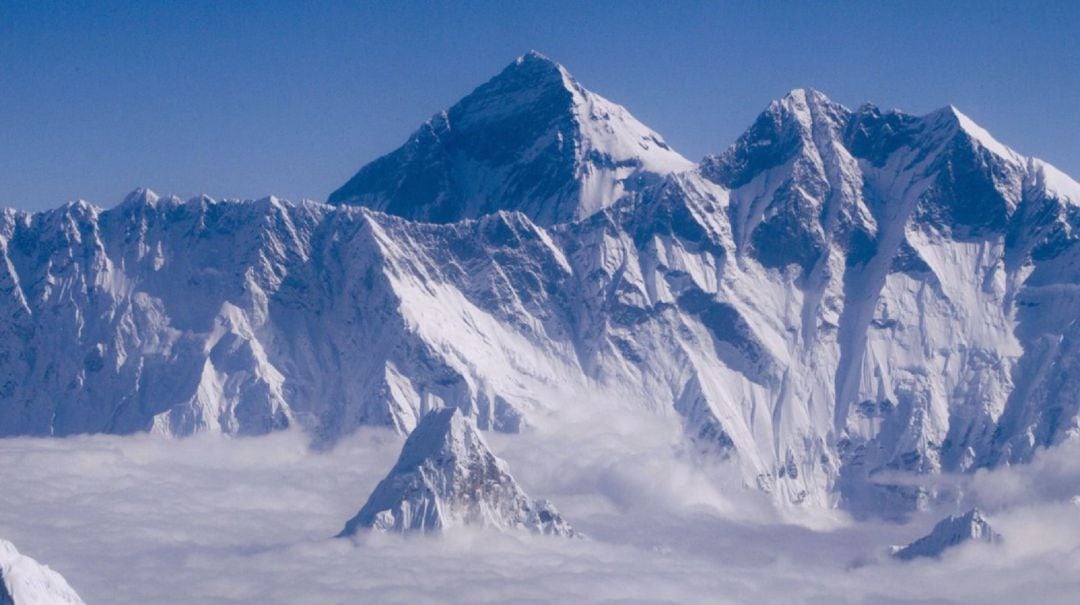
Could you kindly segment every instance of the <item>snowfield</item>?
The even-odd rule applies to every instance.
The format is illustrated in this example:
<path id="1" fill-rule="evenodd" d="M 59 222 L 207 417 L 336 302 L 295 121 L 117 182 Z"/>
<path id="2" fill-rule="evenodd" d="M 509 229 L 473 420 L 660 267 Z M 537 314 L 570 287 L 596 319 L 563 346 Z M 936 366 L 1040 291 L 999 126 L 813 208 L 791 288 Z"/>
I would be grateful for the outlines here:
<path id="1" fill-rule="evenodd" d="M 79 200 L 45 212 L 0 211 L 0 520 L 0 536 L 59 572 L 91 603 L 612 602 L 1016 602 L 1073 602 L 1080 575 L 1080 184 L 1047 164 L 1014 152 L 952 106 L 920 116 L 865 105 L 852 111 L 815 90 L 797 89 L 770 104 L 733 145 L 695 165 L 621 107 L 587 90 L 556 62 L 531 52 L 418 129 L 400 148 L 363 167 L 323 201 L 179 199 L 139 188 L 110 209 Z M 892 560 L 889 548 L 930 533 L 911 562 Z"/>

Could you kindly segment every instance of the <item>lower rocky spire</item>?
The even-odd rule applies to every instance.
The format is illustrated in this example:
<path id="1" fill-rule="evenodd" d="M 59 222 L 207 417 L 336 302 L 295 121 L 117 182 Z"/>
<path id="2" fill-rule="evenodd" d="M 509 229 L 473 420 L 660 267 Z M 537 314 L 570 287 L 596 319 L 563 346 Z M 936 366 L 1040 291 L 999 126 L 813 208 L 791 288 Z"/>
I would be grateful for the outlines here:
<path id="1" fill-rule="evenodd" d="M 538 534 L 572 536 L 578 535 L 550 503 L 544 500 L 531 500 L 510 474 L 506 463 L 493 454 L 471 419 L 466 417 L 455 407 L 428 412 L 409 436 L 393 469 L 379 484 L 356 516 L 348 522 L 339 537 L 350 536 L 365 528 L 394 532 L 432 532 L 458 526 L 479 526 L 503 529 L 526 529 Z"/>

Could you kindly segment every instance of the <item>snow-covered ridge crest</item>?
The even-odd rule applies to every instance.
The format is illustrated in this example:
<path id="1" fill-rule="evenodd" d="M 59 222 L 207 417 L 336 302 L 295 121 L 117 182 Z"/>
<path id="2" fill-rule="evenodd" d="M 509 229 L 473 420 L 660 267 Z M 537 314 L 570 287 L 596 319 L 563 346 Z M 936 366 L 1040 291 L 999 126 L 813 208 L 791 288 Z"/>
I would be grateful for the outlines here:
<path id="1" fill-rule="evenodd" d="M 970 118 L 953 105 L 949 105 L 947 109 L 954 115 L 959 124 L 961 129 L 969 135 L 982 146 L 1001 157 L 1015 161 L 1022 161 L 1021 156 L 998 141 L 987 131 L 976 123 Z"/>
<path id="2" fill-rule="evenodd" d="M 519 213 L 500 213 L 451 225 L 418 224 L 363 208 L 277 200 L 233 201 L 160 199 L 151 192 L 137 192 L 115 208 L 98 211 L 85 204 L 37 214 L 9 212 L 0 232 L 0 286 L 14 322 L 3 326 L 9 351 L 0 358 L 6 372 L 0 395 L 14 404 L 0 407 L 0 433 L 62 435 L 73 433 L 155 431 L 179 436 L 201 431 L 256 435 L 299 423 L 326 441 L 363 424 L 391 425 L 406 433 L 414 427 L 421 409 L 444 404 L 462 408 L 486 428 L 516 429 L 544 383 L 573 385 L 579 371 L 568 344 L 551 340 L 547 330 L 565 330 L 549 300 L 572 271 L 550 235 Z M 45 377 L 63 375 L 60 385 Z"/>
<path id="3" fill-rule="evenodd" d="M 381 162 L 386 182 L 365 171 L 365 183 L 437 183 L 421 177 L 455 174 L 462 191 L 503 191 L 516 209 L 473 207 L 478 219 L 424 223 L 362 206 L 313 202 L 181 200 L 139 192 L 107 211 L 79 203 L 36 215 L 9 211 L 0 216 L 0 310 L 13 320 L 0 325 L 0 434 L 160 431 L 179 436 L 202 430 L 246 435 L 301 424 L 325 442 L 369 423 L 411 432 L 428 409 L 458 408 L 483 430 L 524 431 L 537 420 L 558 422 L 558 410 L 603 399 L 680 423 L 698 449 L 737 461 L 748 483 L 771 492 L 782 502 L 848 507 L 869 514 L 904 515 L 935 496 L 928 490 L 881 480 L 895 473 L 961 472 L 1025 459 L 1079 431 L 1078 389 L 1080 210 L 1060 192 L 1072 183 L 1038 162 L 1004 158 L 973 137 L 950 109 L 919 117 L 869 106 L 850 111 L 815 91 L 796 91 L 769 106 L 732 148 L 695 169 L 641 179 L 596 213 L 576 220 L 579 196 L 510 195 L 529 173 L 529 192 L 556 191 L 575 181 L 572 162 L 539 160 L 542 171 L 508 171 L 451 171 L 449 132 L 476 127 L 481 134 L 509 119 L 523 149 L 551 149 L 563 127 L 577 128 L 577 110 L 593 113 L 554 63 L 530 54 L 469 96 L 463 107 Z M 507 140 L 501 135 L 470 151 L 499 158 Z M 554 222 L 561 200 L 574 201 L 565 222 Z"/>

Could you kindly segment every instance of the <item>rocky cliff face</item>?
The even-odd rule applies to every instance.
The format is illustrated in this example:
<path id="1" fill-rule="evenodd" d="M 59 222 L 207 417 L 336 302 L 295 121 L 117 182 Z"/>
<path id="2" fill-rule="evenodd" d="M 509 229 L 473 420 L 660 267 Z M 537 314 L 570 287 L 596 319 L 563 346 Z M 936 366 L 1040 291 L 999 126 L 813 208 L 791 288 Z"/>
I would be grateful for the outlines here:
<path id="1" fill-rule="evenodd" d="M 142 190 L 108 211 L 80 202 L 42 213 L 3 212 L 0 224 L 0 328 L 0 435 L 154 431 L 177 435 L 206 430 L 249 435 L 299 423 L 327 441 L 362 424 L 383 424 L 408 434 L 426 409 L 458 408 L 485 430 L 513 431 L 563 408 L 603 400 L 647 410 L 684 426 L 688 440 L 703 451 L 737 460 L 750 484 L 772 492 L 780 502 L 846 506 L 857 513 L 903 515 L 934 494 L 887 482 L 888 473 L 958 471 L 1027 460 L 1035 450 L 1080 435 L 1076 369 L 1080 327 L 1080 186 L 1047 164 L 1012 152 L 952 107 L 920 117 L 866 106 L 852 112 L 815 91 L 797 90 L 772 104 L 731 148 L 691 168 L 627 114 L 581 88 L 560 66 L 529 54 L 447 113 L 442 136 L 422 137 L 367 167 L 331 198 L 336 204 L 162 199 Z"/>

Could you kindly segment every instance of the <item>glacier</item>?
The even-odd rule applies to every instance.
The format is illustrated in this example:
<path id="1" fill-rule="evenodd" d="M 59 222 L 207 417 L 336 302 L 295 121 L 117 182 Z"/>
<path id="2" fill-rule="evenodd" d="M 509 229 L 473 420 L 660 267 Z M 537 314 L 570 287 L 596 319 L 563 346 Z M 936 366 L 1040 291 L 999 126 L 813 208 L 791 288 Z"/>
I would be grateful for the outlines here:
<path id="1" fill-rule="evenodd" d="M 1080 185 L 1043 161 L 1016 154 L 952 106 L 920 117 L 867 105 L 851 111 L 813 90 L 796 90 L 769 105 L 733 146 L 694 165 L 620 107 L 580 86 L 559 64 L 532 52 L 417 131 L 401 148 L 367 165 L 325 202 L 162 197 L 142 188 L 109 210 L 81 201 L 37 214 L 5 209 L 0 217 L 0 301 L 5 317 L 0 363 L 0 435 L 154 432 L 177 437 L 203 431 L 248 436 L 300 425 L 325 445 L 363 425 L 384 425 L 409 434 L 429 411 L 456 407 L 484 430 L 515 432 L 558 423 L 574 406 L 609 405 L 613 410 L 646 410 L 681 429 L 693 451 L 737 463 L 746 483 L 768 492 L 783 505 L 842 506 L 859 515 L 903 516 L 932 502 L 936 490 L 890 479 L 896 474 L 960 472 L 1028 461 L 1037 450 L 1080 436 L 1077 359 L 1080 354 Z"/>

